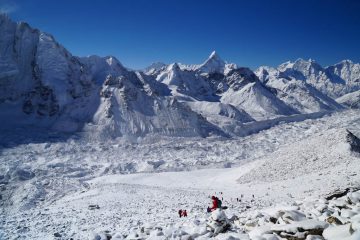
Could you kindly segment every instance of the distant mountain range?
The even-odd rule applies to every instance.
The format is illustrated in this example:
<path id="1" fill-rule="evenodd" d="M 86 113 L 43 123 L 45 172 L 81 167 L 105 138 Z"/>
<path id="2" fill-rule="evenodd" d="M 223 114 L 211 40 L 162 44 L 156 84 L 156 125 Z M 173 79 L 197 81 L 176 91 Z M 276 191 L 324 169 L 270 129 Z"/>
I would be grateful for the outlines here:
<path id="1" fill-rule="evenodd" d="M 15 23 L 5 15 L 0 15 L 0 110 L 1 128 L 22 127 L 35 126 L 70 132 L 83 131 L 100 138 L 131 137 L 151 135 L 187 137 L 228 136 L 244 135 L 248 126 L 285 116 L 340 110 L 347 108 L 360 106 L 360 64 L 346 60 L 332 66 L 323 67 L 314 61 L 298 59 L 294 62 L 287 62 L 275 68 L 264 66 L 259 68 L 254 72 L 247 68 L 223 61 L 216 52 L 211 53 L 208 59 L 199 65 L 171 64 L 156 63 L 141 71 L 135 71 L 125 68 L 116 58 L 92 56 L 79 58 L 74 56 L 57 42 L 51 35 L 32 28 L 26 23 Z"/>

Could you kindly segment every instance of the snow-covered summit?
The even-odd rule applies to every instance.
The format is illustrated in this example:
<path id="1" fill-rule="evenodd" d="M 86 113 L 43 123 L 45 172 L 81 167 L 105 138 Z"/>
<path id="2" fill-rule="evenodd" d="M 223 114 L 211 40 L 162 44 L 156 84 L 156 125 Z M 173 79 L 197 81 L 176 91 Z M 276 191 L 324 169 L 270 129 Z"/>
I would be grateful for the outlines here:
<path id="1" fill-rule="evenodd" d="M 92 76 L 94 81 L 99 85 L 101 85 L 109 74 L 114 76 L 118 76 L 127 71 L 127 70 L 116 57 L 111 56 L 101 57 L 94 55 L 93 55 L 86 57 L 82 57 L 80 60 L 83 65 L 87 68 Z"/>
<path id="2" fill-rule="evenodd" d="M 222 60 L 218 54 L 214 51 L 210 54 L 210 55 L 208 59 L 198 67 L 198 70 L 202 72 L 208 73 L 212 73 L 216 72 L 223 73 L 225 69 L 226 62 Z"/>
<path id="3" fill-rule="evenodd" d="M 145 74 L 153 75 L 157 74 L 159 71 L 167 66 L 165 63 L 160 62 L 156 62 L 154 63 L 153 63 L 149 66 L 144 69 L 143 72 L 147 73 Z"/>

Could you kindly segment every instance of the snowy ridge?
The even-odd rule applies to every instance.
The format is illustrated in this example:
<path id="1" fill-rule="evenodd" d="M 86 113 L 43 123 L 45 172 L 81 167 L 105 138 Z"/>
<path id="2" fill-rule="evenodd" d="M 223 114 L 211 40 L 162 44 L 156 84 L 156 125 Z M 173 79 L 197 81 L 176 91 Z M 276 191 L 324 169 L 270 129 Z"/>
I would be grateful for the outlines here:
<path id="1" fill-rule="evenodd" d="M 280 65 L 275 69 L 273 68 L 269 72 L 270 78 L 285 78 L 289 80 L 297 80 L 304 81 L 326 95 L 332 98 L 336 98 L 340 96 L 360 89 L 360 65 L 347 60 L 341 62 L 332 66 L 329 66 L 324 68 L 315 61 L 310 59 L 308 61 L 301 59 L 299 59 L 294 62 L 287 62 Z M 262 71 L 270 69 L 267 67 L 260 67 L 256 72 L 259 77 L 264 78 Z"/>
<path id="2" fill-rule="evenodd" d="M 360 90 L 353 92 L 343 95 L 343 96 L 336 99 L 337 102 L 350 108 L 360 108 Z"/>
<path id="3" fill-rule="evenodd" d="M 182 137 L 187 136 L 238 136 L 245 123 L 286 117 L 293 118 L 293 114 L 307 114 L 345 109 L 333 99 L 360 89 L 359 65 L 347 60 L 330 67 L 324 68 L 312 60 L 307 61 L 300 59 L 282 64 L 277 69 L 264 67 L 257 70 L 256 74 L 249 69 L 225 62 L 214 50 L 202 64 L 194 65 L 155 63 L 143 71 L 133 71 L 123 66 L 118 59 L 112 56 L 103 57 L 93 56 L 79 58 L 73 56 L 50 35 L 32 28 L 27 23 L 14 23 L 5 15 L 0 15 L 0 55 L 0 116 L 3 122 L 2 128 L 31 126 L 48 128 L 65 132 L 80 132 L 100 139 L 122 137 L 126 136 L 135 139 L 139 137 L 161 135 Z M 356 95 L 348 95 L 346 102 L 355 101 Z M 350 106 L 344 102 L 345 107 Z"/>
<path id="4" fill-rule="evenodd" d="M 260 67 L 255 73 L 259 76 L 260 80 L 267 86 L 274 90 L 278 98 L 285 102 L 287 105 L 291 106 L 298 111 L 302 113 L 307 113 L 323 111 L 335 110 L 339 110 L 344 108 L 333 99 L 324 94 L 318 90 L 310 84 L 303 80 L 293 79 L 289 77 L 284 75 L 284 73 L 276 69 L 267 67 Z"/>

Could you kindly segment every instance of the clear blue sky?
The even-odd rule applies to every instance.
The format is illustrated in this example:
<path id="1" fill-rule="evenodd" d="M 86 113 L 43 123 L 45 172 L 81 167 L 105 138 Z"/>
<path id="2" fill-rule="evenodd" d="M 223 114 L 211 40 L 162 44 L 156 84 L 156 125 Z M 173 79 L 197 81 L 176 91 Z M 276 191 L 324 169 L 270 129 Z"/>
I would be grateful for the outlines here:
<path id="1" fill-rule="evenodd" d="M 274 66 L 286 61 L 301 58 L 313 58 L 323 65 L 330 65 L 346 58 L 360 63 L 360 1 L 356 0 L 285 0 L 212 0 L 110 0 L 0 0 L 0 9 L 6 10 L 15 21 L 23 20 L 44 31 L 53 34 L 57 40 L 75 55 L 82 56 L 94 54 L 103 56 L 112 55 L 116 57 L 126 66 L 133 68 L 142 68 L 155 61 L 193 63 L 201 63 L 215 49 L 224 60 L 253 68 L 263 65 Z"/>

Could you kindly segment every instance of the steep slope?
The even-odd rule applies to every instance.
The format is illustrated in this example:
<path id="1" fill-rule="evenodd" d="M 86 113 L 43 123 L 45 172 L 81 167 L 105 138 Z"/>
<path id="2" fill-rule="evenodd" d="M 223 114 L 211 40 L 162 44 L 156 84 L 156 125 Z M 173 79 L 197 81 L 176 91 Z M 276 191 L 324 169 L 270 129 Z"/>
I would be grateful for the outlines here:
<path id="1" fill-rule="evenodd" d="M 326 70 L 328 72 L 332 75 L 331 76 L 335 78 L 338 77 L 342 79 L 346 82 L 346 85 L 341 94 L 344 94 L 356 91 L 360 89 L 360 64 L 358 63 L 353 63 L 353 62 L 349 60 L 345 60 L 332 66 L 327 67 Z"/>
<path id="2" fill-rule="evenodd" d="M 144 69 L 143 72 L 148 75 L 155 75 L 159 74 L 160 71 L 167 67 L 167 64 L 160 62 L 157 62 L 153 63 L 149 66 Z"/>
<path id="3" fill-rule="evenodd" d="M 355 64 L 350 61 L 344 61 L 331 67 L 323 68 L 313 60 L 305 61 L 301 59 L 280 65 L 277 69 L 263 68 L 257 71 L 258 77 L 248 68 L 239 68 L 234 64 L 225 63 L 215 51 L 201 64 L 197 65 L 170 64 L 156 63 L 141 72 L 133 71 L 125 67 L 113 56 L 103 57 L 94 56 L 79 58 L 73 56 L 50 35 L 32 28 L 28 24 L 12 22 L 6 15 L 0 15 L 0 117 L 3 128 L 31 126 L 48 128 L 66 132 L 83 131 L 88 135 L 106 137 L 132 136 L 136 137 L 155 134 L 177 136 L 204 136 L 215 135 L 226 136 L 234 134 L 234 128 L 244 127 L 244 123 L 294 114 L 343 109 L 332 98 L 360 89 L 359 64 Z M 342 103 L 353 102 L 357 103 L 357 95 L 348 95 Z M 93 130 L 96 134 L 88 134 Z"/>
<path id="4" fill-rule="evenodd" d="M 282 76 L 297 80 L 302 80 L 314 87 L 320 91 L 324 94 L 334 98 L 335 97 L 341 95 L 346 84 L 344 80 L 340 78 L 336 78 L 332 77 L 330 73 L 313 60 L 306 61 L 302 59 L 299 59 L 294 62 L 288 62 L 280 65 L 277 69 L 281 72 Z"/>
<path id="5" fill-rule="evenodd" d="M 114 57 L 104 57 L 92 56 L 79 59 L 73 56 L 50 35 L 34 29 L 24 23 L 17 24 L 4 15 L 0 15 L 0 116 L 2 120 L 2 127 L 17 126 L 22 127 L 30 124 L 54 129 L 58 131 L 84 131 L 88 135 L 95 138 L 107 138 L 123 136 L 137 137 L 149 134 L 156 134 L 176 136 L 208 136 L 212 134 L 227 136 L 222 131 L 208 122 L 185 105 L 180 103 L 170 96 L 170 89 L 165 85 L 158 82 L 151 76 L 128 70 Z"/>
<path id="6" fill-rule="evenodd" d="M 294 114 L 299 113 L 277 98 L 267 87 L 263 85 L 252 71 L 247 68 L 236 68 L 236 65 L 226 64 L 214 51 L 207 60 L 202 64 L 191 68 L 185 68 L 176 63 L 170 65 L 156 76 L 157 81 L 161 82 L 167 85 L 172 89 L 172 93 L 178 100 L 188 104 L 193 110 L 205 116 L 208 120 L 221 126 L 230 122 L 235 126 L 240 123 L 244 123 L 256 119 L 260 119 L 273 118 L 277 116 Z M 238 120 L 234 121 L 234 107 L 238 111 L 236 114 Z M 233 112 L 228 115 L 228 111 Z"/>
<path id="7" fill-rule="evenodd" d="M 231 104 L 238 108 L 244 109 L 252 117 L 258 120 L 269 118 L 273 118 L 282 115 L 289 115 L 299 113 L 277 98 L 267 87 L 263 85 L 252 71 L 246 68 L 239 68 L 231 71 L 224 77 L 228 86 L 223 89 L 227 89 L 222 95 L 221 102 Z"/>
<path id="8" fill-rule="evenodd" d="M 345 60 L 335 65 L 324 68 L 317 63 L 311 59 L 307 61 L 302 59 L 299 59 L 294 62 L 287 62 L 282 64 L 275 69 L 280 73 L 281 77 L 289 79 L 300 80 L 304 81 L 308 84 L 312 86 L 324 94 L 332 98 L 336 98 L 348 93 L 355 91 L 360 89 L 360 65 L 353 63 L 349 60 Z"/>
<path id="9" fill-rule="evenodd" d="M 272 153 L 263 159 L 263 162 L 253 169 L 238 179 L 239 183 L 244 183 L 256 181 L 263 182 L 269 182 L 297 178 L 309 173 L 325 173 L 333 171 L 334 166 L 338 165 L 342 165 L 345 167 L 349 164 L 355 164 L 358 158 L 355 154 L 359 149 L 359 139 L 350 132 L 345 129 L 330 129 L 303 140 L 283 146 L 280 150 Z"/>
<path id="10" fill-rule="evenodd" d="M 211 74 L 216 73 L 225 74 L 232 70 L 237 68 L 237 65 L 233 63 L 228 63 L 222 59 L 221 58 L 214 50 L 209 56 L 202 64 L 198 64 L 188 65 L 179 63 L 179 67 L 184 70 L 187 70 L 197 72 L 201 74 Z"/>
<path id="11" fill-rule="evenodd" d="M 212 92 L 210 85 L 206 82 L 204 78 L 195 72 L 194 71 L 186 70 L 181 69 L 177 63 L 171 64 L 163 71 L 156 77 L 157 81 L 165 84 L 171 88 L 173 96 L 182 96 L 190 100 L 194 99 L 195 100 L 200 100 L 213 101 L 217 99 Z"/>
<path id="12" fill-rule="evenodd" d="M 217 72 L 222 73 L 224 72 L 226 63 L 221 59 L 215 51 L 213 51 L 210 55 L 208 59 L 202 64 L 197 68 L 198 71 L 208 73 L 212 73 Z"/>
<path id="13" fill-rule="evenodd" d="M 28 121 L 39 124 L 50 125 L 67 105 L 72 103 L 75 99 L 87 96 L 92 88 L 91 80 L 83 65 L 65 49 L 50 35 L 31 28 L 28 24 L 12 22 L 6 15 L 0 15 L 0 108 L 4 110 L 1 114 L 5 127 L 9 124 L 14 125 Z"/>
<path id="14" fill-rule="evenodd" d="M 93 55 L 88 57 L 83 57 L 80 59 L 81 63 L 85 65 L 88 68 L 91 75 L 93 81 L 98 85 L 102 85 L 109 74 L 112 75 L 118 75 L 127 71 L 127 69 L 121 64 L 119 60 L 112 56 L 103 57 L 95 56 L 97 55 Z"/>
<path id="15" fill-rule="evenodd" d="M 105 66 L 92 71 L 96 82 L 103 82 L 100 93 L 101 97 L 100 104 L 92 119 L 94 125 L 86 126 L 86 130 L 100 132 L 100 138 L 127 136 L 129 138 L 144 136 L 148 134 L 155 134 L 186 137 L 189 136 L 200 136 L 205 137 L 212 134 L 225 136 L 227 135 L 208 122 L 185 105 L 180 103 L 170 95 L 170 90 L 166 85 L 156 81 L 153 77 L 140 72 L 136 72 L 130 71 L 124 68 L 117 59 L 111 57 L 102 59 L 103 63 L 94 66 Z M 107 74 L 105 81 L 100 79 Z"/>
<path id="16" fill-rule="evenodd" d="M 310 113 L 322 111 L 326 111 L 342 109 L 343 107 L 334 100 L 319 91 L 314 87 L 307 83 L 303 80 L 298 80 L 290 78 L 278 70 L 274 68 L 266 67 L 260 67 L 255 73 L 259 78 L 267 87 L 271 88 L 278 98 L 293 108 L 302 113 Z"/>

